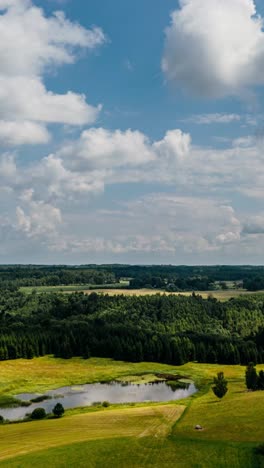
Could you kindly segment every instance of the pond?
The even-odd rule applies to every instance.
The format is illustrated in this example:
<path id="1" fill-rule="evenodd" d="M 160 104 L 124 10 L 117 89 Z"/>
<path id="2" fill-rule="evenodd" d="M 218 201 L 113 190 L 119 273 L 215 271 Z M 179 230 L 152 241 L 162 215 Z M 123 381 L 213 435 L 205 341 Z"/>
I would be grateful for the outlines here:
<path id="1" fill-rule="evenodd" d="M 45 409 L 47 413 L 51 413 L 56 403 L 60 402 L 67 409 L 91 405 L 97 402 L 107 401 L 110 403 L 126 403 L 149 402 L 161 402 L 186 398 L 198 391 L 193 383 L 187 384 L 185 388 L 177 388 L 164 381 L 156 382 L 144 384 L 138 384 L 118 382 L 89 384 L 77 386 L 64 387 L 50 391 L 45 394 L 46 400 L 32 403 L 27 407 L 23 406 L 15 408 L 10 408 L 0 409 L 0 415 L 9 420 L 17 420 L 22 419 L 36 408 L 41 407 Z M 41 395 L 25 393 L 15 396 L 20 400 L 29 402 L 33 399 Z"/>

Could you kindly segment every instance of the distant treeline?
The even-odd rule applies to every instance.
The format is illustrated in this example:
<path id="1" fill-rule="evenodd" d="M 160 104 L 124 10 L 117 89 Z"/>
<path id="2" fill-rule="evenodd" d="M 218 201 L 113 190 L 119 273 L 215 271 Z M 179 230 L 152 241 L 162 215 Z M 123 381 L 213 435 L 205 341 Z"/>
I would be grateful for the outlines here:
<path id="1" fill-rule="evenodd" d="M 12 265 L 0 266 L 0 288 L 13 289 L 25 286 L 33 287 L 44 286 L 82 285 L 86 284 L 93 285 L 113 285 L 120 282 L 123 278 L 130 281 L 130 288 L 134 289 L 143 288 L 150 288 L 163 289 L 170 292 L 181 291 L 203 291 L 228 288 L 228 282 L 235 282 L 237 286 L 246 288 L 251 291 L 255 291 L 264 289 L 264 267 L 250 266 L 180 266 L 162 265 L 144 266 L 116 265 L 111 265 L 56 266 Z"/>
<path id="2" fill-rule="evenodd" d="M 76 293 L 67 295 L 51 293 L 41 294 L 32 293 L 27 295 L 17 291 L 1 291 L 0 296 L 0 360 L 23 358 L 52 354 L 62 358 L 98 356 L 131 361 L 155 361 L 178 365 L 191 361 L 230 364 L 246 364 L 250 362 L 260 363 L 264 361 L 264 296 L 250 296 L 233 299 L 225 303 L 221 303 L 212 298 L 204 299 L 200 296 L 194 294 L 190 297 L 161 295 L 137 297 L 119 296 L 110 297 L 93 293 L 87 296 L 81 293 Z"/>
<path id="3" fill-rule="evenodd" d="M 5 289 L 13 289 L 24 286 L 36 287 L 39 286 L 51 286 L 88 284 L 93 285 L 113 284 L 117 281 L 114 273 L 98 268 L 89 268 L 62 266 L 0 266 L 0 288 Z"/>

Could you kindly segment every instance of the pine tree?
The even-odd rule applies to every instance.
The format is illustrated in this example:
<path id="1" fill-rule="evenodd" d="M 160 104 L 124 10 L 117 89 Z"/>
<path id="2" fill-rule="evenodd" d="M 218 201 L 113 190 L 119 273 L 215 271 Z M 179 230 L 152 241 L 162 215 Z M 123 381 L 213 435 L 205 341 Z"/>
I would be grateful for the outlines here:
<path id="1" fill-rule="evenodd" d="M 246 381 L 246 385 L 248 389 L 252 390 L 256 390 L 258 386 L 258 377 L 257 372 L 255 366 L 253 362 L 252 362 L 248 364 L 246 371 L 245 377 Z"/>
<path id="2" fill-rule="evenodd" d="M 224 397 L 228 390 L 227 380 L 224 377 L 224 373 L 222 372 L 220 372 L 216 375 L 218 376 L 214 378 L 214 385 L 212 388 L 213 391 L 216 396 L 220 399 L 221 399 Z"/>

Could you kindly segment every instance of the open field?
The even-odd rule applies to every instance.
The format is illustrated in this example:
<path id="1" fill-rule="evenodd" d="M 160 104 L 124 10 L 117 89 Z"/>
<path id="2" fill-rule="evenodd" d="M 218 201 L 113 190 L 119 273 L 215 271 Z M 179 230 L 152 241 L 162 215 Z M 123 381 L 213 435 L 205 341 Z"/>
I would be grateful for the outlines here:
<path id="1" fill-rule="evenodd" d="M 139 296 L 153 295 L 158 294 L 173 295 L 177 295 L 188 296 L 192 295 L 193 291 L 186 292 L 182 292 L 170 293 L 163 290 L 151 289 L 137 289 L 133 290 L 123 289 L 99 289 L 95 291 L 87 290 L 82 290 L 86 294 L 91 294 L 91 292 L 95 292 L 99 294 L 107 294 L 111 296 L 118 295 Z M 204 291 L 195 291 L 195 294 L 201 295 L 204 298 L 211 296 L 215 298 L 220 301 L 226 301 L 232 298 L 244 295 L 260 294 L 264 294 L 264 291 L 260 291 L 255 293 L 240 289 L 233 289 L 231 290 L 226 290 Z"/>
<path id="2" fill-rule="evenodd" d="M 55 359 L 52 357 L 47 356 L 30 360 L 21 359 L 17 360 L 0 362 L 0 397 L 4 395 L 13 395 L 26 392 L 40 393 L 63 386 L 90 383 L 105 381 L 110 381 L 121 377 L 148 373 L 152 374 L 165 372 L 174 373 L 178 372 L 177 368 L 173 366 L 155 363 L 130 363 L 115 361 L 108 359 L 101 359 L 93 358 L 86 360 L 79 358 L 73 358 L 69 360 Z M 179 370 L 184 376 L 184 370 L 185 366 Z"/>
<path id="3" fill-rule="evenodd" d="M 184 376 L 189 376 L 199 385 L 203 385 L 211 381 L 218 371 L 224 368 L 226 377 L 239 382 L 244 390 L 244 379 L 245 367 L 241 366 L 225 366 L 214 364 L 203 364 L 189 363 L 179 367 L 164 364 L 144 362 L 138 363 L 131 363 L 100 358 L 92 358 L 88 360 L 80 358 L 73 358 L 69 360 L 54 358 L 51 355 L 30 360 L 23 359 L 7 361 L 0 361 L 0 396 L 14 395 L 26 392 L 41 393 L 53 389 L 69 385 L 74 385 L 104 381 L 110 381 L 121 377 L 134 376 L 136 377 L 128 380 L 138 381 L 138 375 L 155 374 L 156 373 L 165 373 L 180 374 Z M 264 366 L 258 366 L 258 369 L 264 368 Z"/>
<path id="4" fill-rule="evenodd" d="M 104 468 L 108 467 L 129 468 L 153 467 L 186 468 L 263 468 L 261 462 L 254 453 L 252 444 L 239 444 L 216 442 L 206 442 L 190 440 L 178 440 L 174 437 L 161 438 L 149 437 L 122 437 L 100 440 L 94 440 L 62 446 L 55 448 L 33 452 L 25 456 L 20 456 L 0 462 L 0 468 L 43 468 L 48 466 L 59 468 L 78 467 L 87 468 Z"/>
<path id="5" fill-rule="evenodd" d="M 90 294 L 95 292 L 98 294 L 107 294 L 111 296 L 119 295 L 136 296 L 142 296 L 160 294 L 171 295 L 177 295 L 190 296 L 194 291 L 184 292 L 177 292 L 173 293 L 162 290 L 154 289 L 126 289 L 125 283 L 124 286 L 116 285 L 106 286 L 103 288 L 99 286 L 94 289 L 89 289 L 90 287 L 94 288 L 96 287 L 91 285 L 83 286 L 85 285 L 71 286 L 58 286 L 50 287 L 46 286 L 36 287 L 23 287 L 19 289 L 26 293 L 31 293 L 33 290 L 39 293 L 44 292 L 62 292 L 67 293 L 78 292 L 82 292 L 86 294 Z M 264 294 L 264 291 L 260 291 L 253 293 L 243 289 L 230 289 L 228 290 L 198 291 L 194 292 L 200 295 L 204 298 L 211 296 L 221 301 L 226 301 L 231 298 L 241 296 L 241 295 Z"/>
<path id="6" fill-rule="evenodd" d="M 63 360 L 46 357 L 29 361 L 21 360 L 0 363 L 1 393 L 27 391 L 39 391 L 71 383 L 75 384 L 99 380 L 108 380 L 122 376 L 134 376 L 128 380 L 136 380 L 136 375 L 165 371 L 190 376 L 200 387 L 200 392 L 189 399 L 167 404 L 148 404 L 132 407 L 112 407 L 94 412 L 79 409 L 68 411 L 63 419 L 0 426 L 0 467 L 67 467 L 103 467 L 107 466 L 124 467 L 211 467 L 264 467 L 264 462 L 254 453 L 254 448 L 264 441 L 263 428 L 264 392 L 247 392 L 244 381 L 245 368 L 241 366 L 230 366 L 189 363 L 180 367 L 169 366 L 152 363 L 142 363 L 136 364 L 117 362 L 106 359 L 91 359 L 87 361 L 81 359 Z M 224 371 L 229 384 L 229 391 L 223 400 L 219 402 L 210 389 L 212 379 L 220 370 Z M 194 431 L 195 424 L 203 425 L 204 431 Z M 264 369 L 264 364 L 257 369 Z"/>
<path id="7" fill-rule="evenodd" d="M 164 406 L 151 406 L 140 408 L 126 409 L 115 409 L 108 411 L 102 411 L 95 413 L 81 414 L 67 417 L 57 420 L 50 420 L 20 424 L 14 424 L 0 427 L 0 460 L 13 457 L 18 455 L 56 446 L 70 444 L 81 441 L 125 437 L 145 437 L 149 436 L 158 437 L 164 437 L 168 435 L 172 426 L 184 411 L 184 406 L 168 405 Z"/>
<path id="8" fill-rule="evenodd" d="M 85 285 L 68 285 L 50 286 L 22 287 L 21 286 L 20 291 L 27 293 L 31 293 L 31 292 L 35 291 L 39 293 L 48 292 L 76 292 L 85 290 L 86 291 L 91 291 L 91 292 L 98 289 L 102 290 L 102 285 L 87 284 Z M 129 285 L 129 281 L 122 281 L 122 282 L 114 284 L 104 285 L 104 288 L 109 289 L 116 288 L 121 289 L 126 287 Z"/>

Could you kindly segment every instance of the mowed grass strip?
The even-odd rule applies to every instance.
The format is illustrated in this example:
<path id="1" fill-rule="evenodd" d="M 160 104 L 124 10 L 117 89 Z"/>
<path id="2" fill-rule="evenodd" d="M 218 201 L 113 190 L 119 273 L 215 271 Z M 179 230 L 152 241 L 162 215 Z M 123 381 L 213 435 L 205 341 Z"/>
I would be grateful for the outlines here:
<path id="1" fill-rule="evenodd" d="M 48 420 L 26 423 L 7 425 L 0 427 L 0 460 L 8 459 L 19 455 L 58 446 L 72 444 L 76 442 L 91 440 L 124 437 L 141 437 L 150 435 L 156 437 L 165 437 L 171 430 L 172 426 L 181 415 L 184 410 L 184 406 L 169 405 L 167 406 L 152 406 L 140 408 L 134 408 L 102 411 L 95 413 L 81 414 L 60 419 Z"/>
<path id="2" fill-rule="evenodd" d="M 60 468 L 74 467 L 79 468 L 103 468 L 107 467 L 124 468 L 151 467 L 158 468 L 162 467 L 171 468 L 194 468 L 261 468 L 261 462 L 254 453 L 253 446 L 246 444 L 236 444 L 187 440 L 159 439 L 151 437 L 144 438 L 117 438 L 84 442 L 59 447 L 37 452 L 0 462 L 0 468 L 30 468 L 34 467 L 43 468 L 49 467 Z"/>

